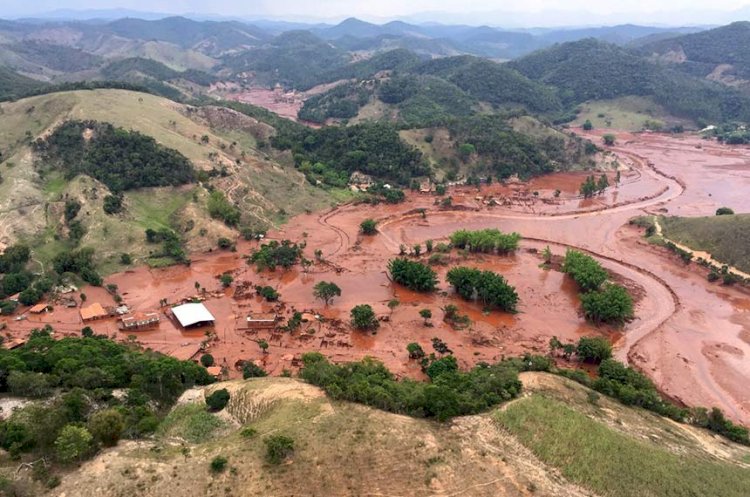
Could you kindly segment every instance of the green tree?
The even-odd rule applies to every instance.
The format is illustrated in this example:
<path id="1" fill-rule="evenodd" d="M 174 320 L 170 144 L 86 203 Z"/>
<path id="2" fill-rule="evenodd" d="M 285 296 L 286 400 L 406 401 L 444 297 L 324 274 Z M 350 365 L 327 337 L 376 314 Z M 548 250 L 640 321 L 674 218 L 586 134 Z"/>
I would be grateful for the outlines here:
<path id="1" fill-rule="evenodd" d="M 361 222 L 360 226 L 360 230 L 362 234 L 367 235 L 373 235 L 377 233 L 377 222 L 370 218 L 368 218 Z"/>
<path id="2" fill-rule="evenodd" d="M 407 350 L 410 359 L 421 359 L 425 357 L 425 353 L 422 347 L 417 343 L 411 343 L 407 344 Z"/>
<path id="3" fill-rule="evenodd" d="M 419 312 L 420 316 L 424 319 L 424 324 L 426 327 L 429 323 L 429 321 L 432 317 L 432 311 L 429 309 L 424 308 L 426 309 L 421 309 Z"/>
<path id="4" fill-rule="evenodd" d="M 67 425 L 63 427 L 54 443 L 57 457 L 61 462 L 66 463 L 80 460 L 90 451 L 93 437 L 89 431 L 85 428 L 73 425 Z"/>
<path id="5" fill-rule="evenodd" d="M 611 358 L 612 354 L 612 349 L 611 345 L 607 339 L 602 337 L 581 337 L 578 342 L 575 353 L 580 360 L 585 362 L 600 363 L 605 360 Z"/>
<path id="6" fill-rule="evenodd" d="M 367 304 L 360 304 L 351 309 L 351 315 L 352 325 L 359 330 L 370 330 L 378 328 L 379 322 L 371 306 Z"/>
<path id="7" fill-rule="evenodd" d="M 243 368 L 243 379 L 255 378 L 259 377 L 263 377 L 267 376 L 267 372 L 262 369 L 262 368 L 251 361 L 245 361 Z"/>
<path id="8" fill-rule="evenodd" d="M 341 290 L 336 284 L 332 282 L 320 281 L 314 286 L 313 290 L 313 294 L 315 298 L 321 300 L 328 306 L 334 297 L 341 296 Z"/>
<path id="9" fill-rule="evenodd" d="M 222 286 L 226 288 L 230 286 L 234 280 L 233 281 L 233 277 L 229 274 L 227 273 L 223 273 L 219 278 L 222 285 Z"/>
<path id="10" fill-rule="evenodd" d="M 220 455 L 213 458 L 210 463 L 210 468 L 211 472 L 215 473 L 219 473 L 223 472 L 226 468 L 229 460 L 225 457 Z"/>
<path id="11" fill-rule="evenodd" d="M 213 366 L 215 362 L 215 361 L 214 357 L 210 354 L 206 353 L 207 354 L 203 354 L 200 358 L 200 362 L 203 366 L 207 368 Z"/>
<path id="12" fill-rule="evenodd" d="M 113 446 L 117 444 L 125 428 L 126 424 L 125 418 L 121 412 L 116 409 L 105 409 L 95 412 L 89 419 L 87 425 L 88 429 L 95 440 L 105 446 Z"/>
<path id="13" fill-rule="evenodd" d="M 229 391 L 225 388 L 214 391 L 204 399 L 209 410 L 213 412 L 217 412 L 223 410 L 228 403 L 230 399 L 230 395 Z"/>

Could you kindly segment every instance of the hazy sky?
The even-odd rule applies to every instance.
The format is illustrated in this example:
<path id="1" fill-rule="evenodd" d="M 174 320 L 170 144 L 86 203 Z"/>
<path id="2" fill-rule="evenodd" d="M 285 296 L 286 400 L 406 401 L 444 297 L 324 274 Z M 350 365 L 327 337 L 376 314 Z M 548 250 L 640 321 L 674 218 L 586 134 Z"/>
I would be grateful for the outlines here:
<path id="1" fill-rule="evenodd" d="M 464 22 L 471 19 L 478 23 L 497 23 L 505 20 L 509 23 L 528 23 L 542 25 L 559 20 L 561 24 L 596 22 L 606 20 L 627 22 L 678 23 L 690 22 L 699 23 L 715 22 L 711 19 L 744 7 L 750 0 L 621 0 L 614 2 L 583 0 L 552 1 L 548 0 L 499 1 L 483 0 L 209 0 L 0 0 L 0 17 L 13 17 L 36 14 L 61 9 L 107 9 L 116 8 L 169 13 L 196 13 L 243 17 L 269 17 L 295 19 L 314 18 L 334 20 L 352 16 L 373 20 L 377 20 L 428 13 L 452 13 L 453 17 L 434 14 L 435 20 L 449 21 L 453 19 Z M 419 15 L 417 19 L 426 17 Z"/>

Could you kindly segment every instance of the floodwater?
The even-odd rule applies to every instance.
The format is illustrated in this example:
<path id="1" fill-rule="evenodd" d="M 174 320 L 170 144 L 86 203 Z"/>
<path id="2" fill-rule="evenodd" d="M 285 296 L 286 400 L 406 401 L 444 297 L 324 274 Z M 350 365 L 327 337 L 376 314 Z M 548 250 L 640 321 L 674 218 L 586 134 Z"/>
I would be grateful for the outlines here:
<path id="1" fill-rule="evenodd" d="M 420 377 L 419 367 L 407 358 L 406 344 L 417 341 L 429 353 L 433 336 L 445 341 L 464 367 L 526 352 L 545 353 L 552 335 L 572 342 L 581 336 L 604 335 L 615 343 L 617 357 L 626 360 L 650 376 L 664 393 L 688 405 L 719 406 L 733 419 L 750 424 L 750 296 L 743 288 L 708 283 L 701 267 L 684 265 L 674 256 L 645 243 L 639 229 L 626 225 L 630 218 L 651 213 L 710 215 L 720 206 L 732 207 L 736 212 L 750 212 L 750 148 L 729 147 L 690 136 L 618 133 L 618 145 L 609 150 L 620 165 L 621 182 L 597 198 L 582 200 L 577 191 L 586 173 L 557 173 L 527 183 L 494 184 L 484 188 L 456 187 L 450 190 L 454 206 L 441 209 L 434 196 L 409 193 L 405 203 L 397 205 L 347 205 L 322 213 L 300 215 L 268 237 L 307 243 L 307 258 L 320 248 L 325 262 L 317 261 L 306 274 L 301 268 L 259 273 L 243 259 L 258 243 L 239 241 L 237 252 L 194 253 L 192 265 L 155 270 L 141 268 L 109 277 L 106 282 L 117 283 L 125 302 L 137 311 L 158 311 L 161 298 L 173 303 L 199 296 L 217 319 L 210 338 L 203 329 L 184 333 L 163 314 L 160 326 L 152 331 L 130 332 L 145 346 L 177 355 L 200 344 L 236 376 L 235 361 L 256 360 L 274 375 L 297 367 L 300 354 L 319 350 L 334 361 L 346 361 L 374 355 L 400 376 Z M 514 256 L 462 255 L 454 251 L 447 266 L 437 266 L 441 289 L 430 295 L 413 293 L 390 282 L 385 271 L 388 260 L 398 254 L 399 246 L 441 240 L 457 229 L 477 229 L 491 227 L 523 234 L 521 248 Z M 543 270 L 538 252 L 548 245 L 558 257 L 571 247 L 589 251 L 636 296 L 636 318 L 620 330 L 590 325 L 580 316 L 577 292 L 571 281 L 555 269 Z M 501 272 L 517 289 L 520 299 L 518 313 L 484 312 L 478 305 L 457 299 L 443 279 L 448 267 L 459 264 Z M 243 330 L 242 322 L 250 312 L 276 312 L 285 322 L 295 310 L 319 315 L 293 333 Z M 33 327 L 48 322 L 63 333 L 77 333 L 82 326 L 76 309 L 58 307 L 51 313 L 21 321 L 5 318 L 11 337 L 24 335 Z M 376 333 L 353 331 L 348 323 L 350 308 L 361 303 L 371 304 L 382 321 Z M 334 281 L 343 292 L 329 307 L 314 299 L 311 291 L 317 281 Z M 456 329 L 444 322 L 442 307 L 454 303 L 472 322 L 466 329 Z M 281 293 L 280 303 L 263 303 L 251 290 L 256 285 L 271 285 Z M 118 331 L 113 318 L 91 324 L 95 331 L 126 340 L 128 334 Z M 358 234 L 358 224 L 368 216 L 379 220 L 379 234 L 368 238 Z M 105 290 L 85 288 L 89 302 L 113 303 Z M 217 276 L 229 271 L 236 281 L 229 290 L 222 289 Z M 263 354 L 256 342 L 263 338 L 270 343 L 268 354 Z M 429 308 L 433 316 L 427 325 L 418 313 Z M 393 298 L 400 302 L 393 310 L 386 305 Z"/>

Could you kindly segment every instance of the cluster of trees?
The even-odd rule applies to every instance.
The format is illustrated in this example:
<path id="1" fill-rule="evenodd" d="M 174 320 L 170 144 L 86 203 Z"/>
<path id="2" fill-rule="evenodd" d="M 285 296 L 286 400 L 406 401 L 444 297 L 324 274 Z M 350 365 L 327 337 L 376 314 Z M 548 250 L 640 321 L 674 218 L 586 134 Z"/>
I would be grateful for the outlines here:
<path id="1" fill-rule="evenodd" d="M 428 266 L 416 261 L 412 261 L 405 258 L 397 258 L 389 261 L 388 266 L 389 275 L 393 281 L 417 292 L 430 292 L 434 290 L 438 282 L 436 273 Z"/>
<path id="2" fill-rule="evenodd" d="M 454 288 L 457 294 L 466 300 L 478 300 L 487 309 L 498 309 L 508 312 L 515 312 L 518 301 L 518 296 L 514 287 L 508 284 L 504 277 L 491 271 L 483 271 L 479 269 L 466 267 L 455 267 L 447 272 L 447 280 Z"/>
<path id="3" fill-rule="evenodd" d="M 600 337 L 581 337 L 577 344 L 571 343 L 563 343 L 555 336 L 550 341 L 550 353 L 554 356 L 558 354 L 563 355 L 561 356 L 569 361 L 574 354 L 579 361 L 598 364 L 612 356 L 612 346 L 606 338 Z"/>
<path id="4" fill-rule="evenodd" d="M 324 389 L 332 398 L 358 402 L 389 411 L 417 417 L 435 418 L 442 421 L 456 416 L 477 413 L 517 396 L 521 390 L 521 383 L 518 378 L 518 370 L 514 364 L 503 362 L 492 365 L 482 363 L 467 372 L 459 371 L 455 358 L 449 356 L 438 359 L 434 358 L 426 369 L 430 382 L 407 380 L 399 381 L 383 364 L 371 358 L 356 362 L 338 365 L 332 364 L 320 353 L 313 352 L 303 355 L 303 367 L 300 372 L 301 378 Z"/>
<path id="5" fill-rule="evenodd" d="M 428 174 L 428 168 L 418 150 L 402 141 L 399 136 L 397 128 L 388 123 L 365 123 L 344 127 L 326 127 L 319 129 L 313 129 L 302 127 L 283 127 L 271 140 L 273 147 L 282 150 L 292 150 L 297 167 L 308 161 L 310 164 L 321 163 L 337 171 L 343 171 L 350 174 L 356 170 L 385 180 L 394 181 L 400 184 L 408 184 L 412 178 Z"/>
<path id="6" fill-rule="evenodd" d="M 348 119 L 356 116 L 360 108 L 368 102 L 372 91 L 363 83 L 347 83 L 335 87 L 327 92 L 313 96 L 306 100 L 298 113 L 298 117 L 303 120 L 323 124 L 330 118 L 343 119 Z"/>
<path id="7" fill-rule="evenodd" d="M 43 166 L 61 169 L 69 179 L 79 174 L 86 174 L 102 182 L 115 192 L 146 187 L 182 185 L 194 181 L 194 170 L 189 160 L 177 151 L 161 146 L 152 138 L 133 131 L 116 128 L 112 124 L 93 121 L 66 121 L 45 139 L 40 138 L 35 143 L 35 149 L 41 157 Z M 91 133 L 89 140 L 84 136 L 88 129 Z"/>
<path id="8" fill-rule="evenodd" d="M 170 229 L 166 228 L 155 230 L 148 228 L 145 232 L 146 241 L 151 244 L 162 243 L 162 252 L 151 254 L 151 257 L 167 257 L 172 259 L 177 263 L 184 263 L 188 262 L 187 256 L 182 239 L 177 233 Z"/>
<path id="9" fill-rule="evenodd" d="M 302 256 L 302 249 L 299 245 L 288 240 L 282 240 L 280 243 L 274 240 L 266 244 L 261 245 L 261 247 L 252 253 L 248 260 L 252 263 L 256 264 L 258 271 L 262 271 L 266 269 L 273 271 L 280 265 L 283 269 L 288 269 L 297 264 Z"/>
<path id="10" fill-rule="evenodd" d="M 95 252 L 93 248 L 86 247 L 77 250 L 61 252 L 54 258 L 52 263 L 55 271 L 60 275 L 67 273 L 73 273 L 78 275 L 86 282 L 95 286 L 101 286 L 103 282 L 102 278 L 96 270 L 94 262 L 94 258 Z"/>
<path id="11" fill-rule="evenodd" d="M 634 309 L 632 298 L 626 289 L 620 285 L 606 282 L 608 275 L 602 266 L 592 257 L 579 251 L 567 250 L 562 269 L 573 278 L 582 292 L 580 297 L 585 316 L 595 322 L 599 322 L 621 324 L 628 319 L 632 318 Z"/>
<path id="12" fill-rule="evenodd" d="M 236 227 L 240 222 L 241 214 L 240 210 L 227 199 L 224 193 L 218 190 L 215 190 L 210 193 L 207 203 L 207 207 L 209 214 L 212 218 L 222 220 L 227 226 Z"/>
<path id="13" fill-rule="evenodd" d="M 521 235 L 515 232 L 511 233 L 504 233 L 496 229 L 484 229 L 480 230 L 460 230 L 452 233 L 450 237 L 451 243 L 455 248 L 466 249 L 472 252 L 493 253 L 507 254 L 517 250 Z"/>
<path id="14" fill-rule="evenodd" d="M 597 194 L 603 193 L 609 186 L 609 182 L 606 174 L 602 174 L 598 180 L 592 175 L 587 176 L 586 180 L 580 185 L 580 194 L 585 198 L 590 198 Z"/>
<path id="15" fill-rule="evenodd" d="M 130 346 L 117 343 L 100 336 L 53 340 L 50 327 L 33 331 L 27 344 L 17 349 L 0 351 L 0 390 L 18 396 L 45 399 L 44 403 L 35 403 L 17 410 L 0 423 L 0 446 L 14 455 L 30 452 L 65 463 L 76 462 L 95 453 L 98 447 L 115 445 L 121 437 L 137 438 L 154 432 L 162 416 L 185 389 L 197 384 L 207 384 L 213 381 L 204 368 L 190 361 L 181 361 L 152 352 L 144 352 Z M 126 389 L 125 397 L 112 396 L 113 389 Z"/>

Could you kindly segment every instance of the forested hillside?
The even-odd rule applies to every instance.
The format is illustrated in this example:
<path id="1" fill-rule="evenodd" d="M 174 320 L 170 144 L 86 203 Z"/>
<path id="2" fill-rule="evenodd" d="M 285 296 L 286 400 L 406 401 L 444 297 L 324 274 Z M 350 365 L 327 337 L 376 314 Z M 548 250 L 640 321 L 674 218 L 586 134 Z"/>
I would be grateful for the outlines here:
<path id="1" fill-rule="evenodd" d="M 577 42 L 567 43 L 543 50 L 509 63 L 514 68 L 531 79 L 557 88 L 560 98 L 568 106 L 590 100 L 609 99 L 627 95 L 652 96 L 656 102 L 676 116 L 717 121 L 735 119 L 750 120 L 750 100 L 738 92 L 720 85 L 689 76 L 647 60 L 622 48 L 590 39 Z"/>
<path id="2" fill-rule="evenodd" d="M 721 65 L 730 65 L 724 75 L 729 76 L 733 75 L 745 79 L 750 79 L 750 53 L 747 49 L 750 44 L 750 22 L 743 21 L 701 32 L 656 41 L 639 48 L 639 52 L 647 56 L 652 56 L 686 73 L 702 77 L 708 76 Z"/>

